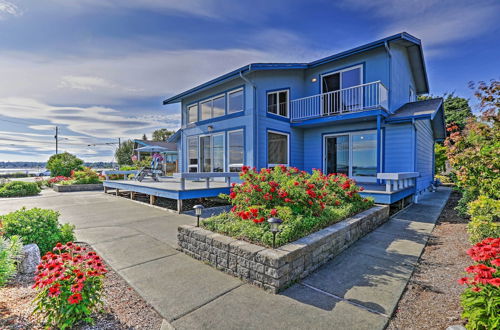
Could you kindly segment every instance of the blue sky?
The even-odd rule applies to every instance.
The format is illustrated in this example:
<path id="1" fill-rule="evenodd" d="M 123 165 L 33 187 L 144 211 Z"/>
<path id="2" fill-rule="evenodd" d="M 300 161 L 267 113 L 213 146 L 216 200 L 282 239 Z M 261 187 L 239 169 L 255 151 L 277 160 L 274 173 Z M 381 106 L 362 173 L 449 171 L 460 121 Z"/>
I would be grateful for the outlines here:
<path id="1" fill-rule="evenodd" d="M 180 116 L 178 106 L 161 106 L 162 99 L 250 62 L 309 61 L 360 45 L 405 30 L 422 40 L 432 95 L 455 91 L 458 95 L 473 98 L 467 86 L 468 81 L 498 79 L 500 75 L 499 1 L 425 0 L 414 1 L 384 0 L 297 1 L 287 0 L 220 1 L 216 0 L 0 0 L 0 161 L 44 161 L 54 152 L 54 126 L 61 128 L 61 150 L 73 152 L 87 161 L 111 161 L 114 150 L 110 145 L 86 146 L 90 144 L 114 142 L 118 139 L 137 138 L 158 128 L 177 129 Z"/>

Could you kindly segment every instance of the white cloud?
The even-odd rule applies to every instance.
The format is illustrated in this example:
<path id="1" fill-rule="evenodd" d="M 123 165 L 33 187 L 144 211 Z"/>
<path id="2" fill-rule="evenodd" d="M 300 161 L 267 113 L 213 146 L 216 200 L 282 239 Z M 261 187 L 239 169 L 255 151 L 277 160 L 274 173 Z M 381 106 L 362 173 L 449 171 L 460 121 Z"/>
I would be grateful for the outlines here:
<path id="1" fill-rule="evenodd" d="M 489 0 L 470 1 L 466 0 L 417 0 L 408 1 L 392 0 L 345 0 L 339 5 L 352 10 L 365 12 L 380 18 L 384 26 L 380 34 L 381 37 L 405 31 L 421 39 L 426 50 L 426 55 L 431 56 L 450 54 L 451 50 L 449 45 L 455 42 L 467 40 L 479 36 L 497 28 L 498 14 L 500 10 L 500 2 Z"/>
<path id="2" fill-rule="evenodd" d="M 0 0 L 0 20 L 5 18 L 9 16 L 19 16 L 22 14 L 18 7 L 14 4 L 8 1 L 4 0 Z"/>

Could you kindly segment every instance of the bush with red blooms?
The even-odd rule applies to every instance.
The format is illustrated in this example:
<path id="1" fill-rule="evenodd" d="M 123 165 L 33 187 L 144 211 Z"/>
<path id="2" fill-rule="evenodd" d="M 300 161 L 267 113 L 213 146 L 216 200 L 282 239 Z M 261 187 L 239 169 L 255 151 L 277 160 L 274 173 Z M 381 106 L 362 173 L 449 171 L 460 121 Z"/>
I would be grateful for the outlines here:
<path id="1" fill-rule="evenodd" d="M 462 317 L 468 320 L 467 329 L 500 329 L 500 238 L 487 238 L 470 248 L 466 253 L 477 263 L 464 269 L 469 275 L 458 280 L 459 283 L 467 285 L 467 288 L 462 295 L 461 303 L 464 310 Z"/>
<path id="2" fill-rule="evenodd" d="M 34 301 L 36 305 L 34 313 L 42 316 L 48 325 L 64 329 L 73 326 L 77 321 L 94 322 L 90 315 L 102 308 L 102 301 L 103 279 L 107 271 L 102 259 L 94 252 L 69 242 L 64 245 L 58 243 L 54 249 L 54 253 L 48 252 L 42 257 L 42 261 L 37 267 L 34 288 L 39 291 Z"/>
<path id="3" fill-rule="evenodd" d="M 53 186 L 51 185 L 56 184 L 60 182 L 65 181 L 72 180 L 72 178 L 70 177 L 61 176 L 57 176 L 52 178 L 51 177 L 48 181 L 47 179 L 47 185 L 49 186 Z"/>
<path id="4" fill-rule="evenodd" d="M 277 207 L 289 207 L 292 214 L 307 216 L 319 216 L 327 206 L 338 206 L 345 203 L 356 202 L 365 202 L 358 192 L 362 190 L 355 182 L 343 174 L 335 175 L 325 175 L 319 170 L 315 170 L 310 174 L 293 167 L 278 166 L 271 169 L 262 169 L 258 172 L 254 169 L 244 166 L 240 174 L 243 184 L 233 184 L 229 198 L 233 206 L 232 212 L 242 219 L 259 223 L 271 216 L 278 216 Z"/>
<path id="5" fill-rule="evenodd" d="M 211 217 L 202 221 L 202 226 L 213 231 L 266 246 L 271 246 L 273 238 L 266 220 L 271 217 L 279 217 L 283 222 L 280 228 L 280 232 L 276 239 L 277 246 L 285 244 L 323 228 L 370 207 L 374 202 L 370 199 L 364 199 L 358 193 L 361 189 L 355 182 L 344 175 L 325 175 L 318 170 L 308 173 L 292 167 L 278 166 L 271 169 L 264 169 L 260 171 L 244 166 L 239 177 L 244 181 L 240 184 L 233 184 L 230 194 L 222 196 L 230 201 L 233 206 L 230 212 Z"/>

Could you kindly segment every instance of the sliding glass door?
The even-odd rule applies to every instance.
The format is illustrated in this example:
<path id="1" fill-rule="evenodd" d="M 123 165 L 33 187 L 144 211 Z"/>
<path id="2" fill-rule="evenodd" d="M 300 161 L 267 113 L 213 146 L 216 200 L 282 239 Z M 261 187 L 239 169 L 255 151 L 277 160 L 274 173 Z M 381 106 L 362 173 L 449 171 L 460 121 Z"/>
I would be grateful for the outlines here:
<path id="1" fill-rule="evenodd" d="M 200 160 L 201 172 L 212 172 L 212 157 L 211 140 L 211 136 L 201 136 L 200 139 Z"/>
<path id="2" fill-rule="evenodd" d="M 188 172 L 225 172 L 225 142 L 224 133 L 218 134 L 188 137 Z"/>
<path id="3" fill-rule="evenodd" d="M 326 74 L 321 77 L 322 81 L 321 87 L 324 94 L 322 97 L 322 106 L 324 115 L 330 115 L 348 111 L 359 110 L 362 106 L 362 88 L 356 87 L 361 85 L 363 81 L 363 67 L 359 65 L 331 73 Z"/>
<path id="4" fill-rule="evenodd" d="M 375 182 L 377 171 L 377 136 L 376 131 L 364 131 L 334 135 L 327 135 L 324 139 L 324 152 L 325 158 L 324 169 L 327 174 L 334 173 L 343 173 L 356 180 L 362 182 Z"/>

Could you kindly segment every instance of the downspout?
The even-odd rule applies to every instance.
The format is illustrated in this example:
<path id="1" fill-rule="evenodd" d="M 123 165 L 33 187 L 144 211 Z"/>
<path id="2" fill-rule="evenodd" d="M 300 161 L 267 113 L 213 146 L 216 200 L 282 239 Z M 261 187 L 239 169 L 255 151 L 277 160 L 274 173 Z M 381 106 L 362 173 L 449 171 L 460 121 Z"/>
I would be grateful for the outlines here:
<path id="1" fill-rule="evenodd" d="M 253 87 L 254 95 L 253 118 L 254 119 L 253 124 L 253 137 L 254 159 L 254 166 L 257 168 L 259 164 L 258 161 L 258 147 L 259 143 L 254 143 L 256 138 L 258 138 L 258 103 L 257 86 L 250 80 L 243 75 L 241 71 L 240 71 L 239 75 L 245 82 L 249 84 Z M 251 72 L 251 64 L 249 64 L 248 68 L 248 72 Z"/>
<path id="2" fill-rule="evenodd" d="M 377 115 L 377 162 L 377 173 L 381 173 L 382 172 L 381 163 L 382 141 L 381 140 L 381 116 L 379 115 Z M 380 184 L 381 182 L 378 178 L 377 180 L 377 184 Z"/>
<path id="3" fill-rule="evenodd" d="M 389 74 L 388 79 L 388 108 L 391 109 L 392 109 L 391 104 L 392 94 L 391 90 L 392 90 L 391 78 L 392 74 L 391 66 L 392 68 L 392 54 L 389 46 L 387 41 L 385 41 L 384 44 L 384 46 L 388 54 L 388 70 Z M 392 110 L 389 110 L 390 113 L 392 113 Z"/>

